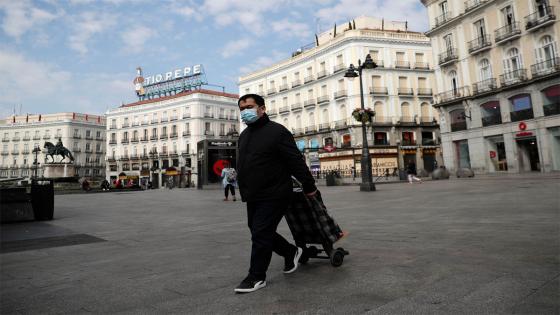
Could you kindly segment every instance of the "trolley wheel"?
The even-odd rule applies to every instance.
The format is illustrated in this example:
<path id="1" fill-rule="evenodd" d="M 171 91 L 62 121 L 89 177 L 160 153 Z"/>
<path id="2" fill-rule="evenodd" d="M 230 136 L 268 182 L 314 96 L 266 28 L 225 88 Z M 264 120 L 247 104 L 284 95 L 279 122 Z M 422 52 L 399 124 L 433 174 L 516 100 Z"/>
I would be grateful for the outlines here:
<path id="1" fill-rule="evenodd" d="M 307 255 L 308 259 L 309 257 L 313 258 L 317 257 L 317 256 L 319 252 L 318 248 L 315 246 L 311 246 L 307 248 Z"/>
<path id="2" fill-rule="evenodd" d="M 345 255 L 344 251 L 340 249 L 335 249 L 337 250 L 332 251 L 330 257 L 331 265 L 335 267 L 338 267 L 342 265 L 344 259 L 344 255 Z"/>

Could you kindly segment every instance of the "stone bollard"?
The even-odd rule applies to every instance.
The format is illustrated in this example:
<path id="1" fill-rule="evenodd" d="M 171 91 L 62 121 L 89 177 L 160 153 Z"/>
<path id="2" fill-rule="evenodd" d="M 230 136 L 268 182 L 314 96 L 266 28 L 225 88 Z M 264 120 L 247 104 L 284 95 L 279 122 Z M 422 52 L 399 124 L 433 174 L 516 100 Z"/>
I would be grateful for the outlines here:
<path id="1" fill-rule="evenodd" d="M 474 172 L 469 168 L 461 168 L 457 170 L 456 174 L 457 178 L 461 178 L 474 177 Z"/>
<path id="2" fill-rule="evenodd" d="M 449 179 L 450 175 L 449 171 L 443 166 L 438 167 L 440 168 L 435 169 L 432 173 L 432 179 L 434 180 L 445 179 Z"/>

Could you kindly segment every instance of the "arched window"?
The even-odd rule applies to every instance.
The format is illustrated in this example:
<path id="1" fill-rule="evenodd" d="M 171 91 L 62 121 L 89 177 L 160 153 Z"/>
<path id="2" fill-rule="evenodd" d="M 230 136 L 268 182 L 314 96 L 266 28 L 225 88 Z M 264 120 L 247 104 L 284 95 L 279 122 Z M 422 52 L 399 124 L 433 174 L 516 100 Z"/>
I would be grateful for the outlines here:
<path id="1" fill-rule="evenodd" d="M 482 126 L 488 126 L 492 125 L 501 124 L 502 122 L 501 118 L 500 105 L 499 101 L 490 101 L 480 105 L 481 114 L 482 118 Z"/>
<path id="2" fill-rule="evenodd" d="M 514 72 L 522 68 L 521 59 L 518 49 L 514 47 L 514 48 L 509 49 L 506 54 L 506 60 L 505 58 L 503 62 L 504 64 L 504 73 L 507 73 Z"/>
<path id="3" fill-rule="evenodd" d="M 511 104 L 511 113 L 510 111 L 511 118 L 512 122 L 535 118 L 533 113 L 531 95 L 529 94 L 519 94 L 514 96 L 509 99 Z"/>
<path id="4" fill-rule="evenodd" d="M 489 79 L 492 78 L 492 74 L 490 62 L 486 59 L 487 58 L 483 59 L 479 62 L 479 69 L 480 81 L 484 81 Z"/>
<path id="5" fill-rule="evenodd" d="M 308 118 L 308 122 L 310 127 L 316 126 L 315 125 L 315 121 L 314 112 L 310 112 Z"/>
<path id="6" fill-rule="evenodd" d="M 324 124 L 328 124 L 330 121 L 328 109 L 324 109 L 322 113 L 323 118 L 322 123 Z"/>
<path id="7" fill-rule="evenodd" d="M 427 118 L 429 121 L 430 115 L 430 106 L 428 103 L 424 102 L 425 103 L 422 103 L 420 107 L 421 109 L 421 121 L 426 121 Z"/>
<path id="8" fill-rule="evenodd" d="M 411 113 L 410 108 L 410 104 L 407 102 L 403 102 L 401 105 L 401 122 L 408 122 L 412 121 Z"/>
<path id="9" fill-rule="evenodd" d="M 376 101 L 374 105 L 375 117 L 375 121 L 382 122 L 380 121 L 384 121 L 385 117 L 384 107 L 382 102 L 378 101 Z"/>
<path id="10" fill-rule="evenodd" d="M 465 118 L 465 111 L 462 109 L 457 109 L 449 112 L 450 119 L 450 123 L 451 131 L 455 131 L 466 130 L 467 128 Z"/>
<path id="11" fill-rule="evenodd" d="M 458 80 L 456 71 L 453 70 L 449 72 L 448 77 L 449 77 L 450 89 L 453 91 L 454 95 L 458 93 L 458 89 L 459 85 L 458 84 Z"/>
<path id="12" fill-rule="evenodd" d="M 535 49 L 536 53 L 537 64 L 532 67 L 535 74 L 540 75 L 544 75 L 549 73 L 556 70 L 554 69 L 559 66 L 560 61 L 557 55 L 556 43 L 555 43 L 550 35 L 544 35 L 539 42 L 539 46 Z"/>

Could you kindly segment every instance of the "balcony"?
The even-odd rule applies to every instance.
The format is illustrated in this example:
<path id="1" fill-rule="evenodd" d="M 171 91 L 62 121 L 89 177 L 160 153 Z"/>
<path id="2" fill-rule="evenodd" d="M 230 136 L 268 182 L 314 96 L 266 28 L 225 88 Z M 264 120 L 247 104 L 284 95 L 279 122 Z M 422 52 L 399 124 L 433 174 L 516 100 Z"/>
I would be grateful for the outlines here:
<path id="1" fill-rule="evenodd" d="M 307 75 L 304 79 L 304 84 L 306 84 L 310 82 L 315 80 L 314 76 L 312 75 L 308 76 Z"/>
<path id="2" fill-rule="evenodd" d="M 560 57 L 556 57 L 536 64 L 531 65 L 531 71 L 533 78 L 547 75 L 560 72 Z"/>
<path id="3" fill-rule="evenodd" d="M 18 136 L 14 136 L 12 139 L 13 142 L 17 142 L 20 141 L 20 137 Z"/>
<path id="4" fill-rule="evenodd" d="M 374 87 L 370 87 L 370 94 L 377 95 L 388 95 L 388 91 L 387 87 L 383 87 L 378 86 Z"/>
<path id="5" fill-rule="evenodd" d="M 303 106 L 301 102 L 298 102 L 291 105 L 292 112 L 293 111 L 298 111 L 303 109 Z"/>
<path id="6" fill-rule="evenodd" d="M 373 124 L 376 125 L 380 126 L 381 125 L 392 125 L 392 118 L 387 116 L 381 116 L 376 115 L 373 119 Z"/>
<path id="7" fill-rule="evenodd" d="M 178 116 L 171 116 L 170 119 L 170 121 L 174 121 L 178 120 Z"/>
<path id="8" fill-rule="evenodd" d="M 161 123 L 168 122 L 169 121 L 167 117 L 162 117 L 160 120 Z"/>
<path id="9" fill-rule="evenodd" d="M 382 60 L 373 60 L 374 62 L 377 66 L 377 67 L 382 68 L 384 68 L 384 61 Z"/>
<path id="10" fill-rule="evenodd" d="M 533 31 L 550 24 L 555 22 L 556 17 L 554 13 L 554 8 L 551 6 L 539 6 L 536 12 L 525 17 L 526 25 L 526 31 Z"/>
<path id="11" fill-rule="evenodd" d="M 347 67 L 343 64 L 338 64 L 334 67 L 333 72 L 334 73 L 336 73 L 345 69 Z"/>
<path id="12" fill-rule="evenodd" d="M 434 117 L 426 116 L 421 116 L 420 119 L 420 124 L 425 126 L 428 125 L 436 125 L 437 123 L 437 122 Z"/>
<path id="13" fill-rule="evenodd" d="M 182 117 L 183 119 L 190 118 L 191 118 L 191 113 L 183 113 Z"/>
<path id="14" fill-rule="evenodd" d="M 205 130 L 204 133 L 204 135 L 209 136 L 213 136 L 215 135 L 214 131 L 210 130 Z"/>
<path id="15" fill-rule="evenodd" d="M 317 127 L 315 126 L 308 126 L 310 127 L 305 127 L 305 133 L 308 134 L 314 133 L 317 132 Z"/>
<path id="16" fill-rule="evenodd" d="M 395 62 L 395 68 L 402 69 L 410 69 L 410 63 L 409 61 L 397 60 Z"/>
<path id="17" fill-rule="evenodd" d="M 437 146 L 438 144 L 436 140 L 431 138 L 422 138 L 421 144 L 423 145 L 421 146 Z"/>
<path id="18" fill-rule="evenodd" d="M 87 153 L 93 153 L 93 151 L 90 147 L 89 150 L 87 147 L 84 152 Z"/>
<path id="19" fill-rule="evenodd" d="M 330 123 L 323 123 L 319 125 L 319 132 L 322 132 L 330 130 Z"/>
<path id="20" fill-rule="evenodd" d="M 322 95 L 317 98 L 317 103 L 320 104 L 325 103 L 329 101 L 329 96 L 327 95 Z"/>
<path id="21" fill-rule="evenodd" d="M 278 115 L 278 111 L 277 113 L 276 109 L 269 109 L 267 113 L 268 116 L 270 117 L 274 117 Z"/>
<path id="22" fill-rule="evenodd" d="M 465 12 L 467 12 L 474 9 L 487 2 L 489 0 L 470 0 L 464 2 L 465 8 Z"/>
<path id="23" fill-rule="evenodd" d="M 335 121 L 335 123 L 334 125 L 335 129 L 343 129 L 348 127 L 348 120 L 346 119 L 341 120 Z"/>
<path id="24" fill-rule="evenodd" d="M 560 103 L 551 103 L 553 104 L 549 104 L 543 105 L 543 109 L 544 113 L 545 116 L 558 115 L 560 114 Z"/>
<path id="25" fill-rule="evenodd" d="M 158 122 L 158 120 L 156 119 L 152 119 L 151 122 L 151 124 L 157 124 Z"/>
<path id="26" fill-rule="evenodd" d="M 30 153 L 29 149 L 25 149 L 22 151 L 22 155 L 23 153 L 25 155 Z"/>
<path id="27" fill-rule="evenodd" d="M 82 138 L 81 135 L 77 134 L 75 134 L 71 137 L 74 139 L 81 139 Z"/>
<path id="28" fill-rule="evenodd" d="M 450 102 L 462 99 L 462 98 L 470 96 L 470 91 L 468 86 L 464 86 L 459 88 L 440 93 L 435 96 L 436 103 L 443 103 Z"/>
<path id="29" fill-rule="evenodd" d="M 187 137 L 191 136 L 191 132 L 189 131 L 183 131 L 183 134 L 182 132 L 183 137 Z"/>
<path id="30" fill-rule="evenodd" d="M 107 158 L 107 161 L 110 162 L 115 162 L 116 160 L 115 156 L 111 156 Z"/>
<path id="31" fill-rule="evenodd" d="M 109 143 L 109 145 L 116 145 L 117 143 L 117 141 L 115 140 L 110 140 Z"/>
<path id="32" fill-rule="evenodd" d="M 9 138 L 2 138 L 2 142 L 9 142 L 10 141 Z"/>
<path id="33" fill-rule="evenodd" d="M 50 139 L 51 137 L 51 135 L 47 134 L 43 136 L 43 139 Z"/>
<path id="34" fill-rule="evenodd" d="M 302 128 L 295 128 L 297 129 L 293 129 L 292 133 L 296 136 L 299 136 L 304 134 L 304 129 Z"/>
<path id="35" fill-rule="evenodd" d="M 494 125 L 498 125 L 502 123 L 501 115 L 489 115 L 491 116 L 482 117 L 482 126 L 484 127 Z"/>
<path id="36" fill-rule="evenodd" d="M 527 80 L 527 70 L 525 69 L 520 69 L 512 71 L 500 75 L 500 82 L 502 86 L 508 86 L 517 84 Z"/>
<path id="37" fill-rule="evenodd" d="M 495 40 L 496 44 L 499 44 L 504 42 L 508 40 L 512 40 L 517 38 L 521 36 L 521 32 L 520 23 L 518 22 L 513 22 L 512 24 L 506 25 L 496 30 L 495 31 Z"/>
<path id="38" fill-rule="evenodd" d="M 135 154 L 131 154 L 130 156 L 130 160 L 139 160 L 139 155 Z"/>
<path id="39" fill-rule="evenodd" d="M 473 84 L 473 95 L 481 94 L 487 92 L 497 89 L 497 82 L 496 78 L 490 78 L 485 80 L 477 82 Z"/>
<path id="40" fill-rule="evenodd" d="M 432 97 L 433 95 L 433 93 L 432 88 L 418 88 L 417 91 L 417 95 L 420 97 Z"/>
<path id="41" fill-rule="evenodd" d="M 221 131 L 217 134 L 221 137 L 226 136 L 226 132 L 225 131 Z"/>
<path id="42" fill-rule="evenodd" d="M 345 90 L 338 90 L 338 91 L 334 93 L 334 98 L 337 99 L 345 97 L 347 97 L 347 91 Z"/>
<path id="43" fill-rule="evenodd" d="M 283 106 L 279 108 L 279 112 L 280 114 L 289 112 L 290 111 L 290 107 L 288 106 Z"/>
<path id="44" fill-rule="evenodd" d="M 444 12 L 444 13 L 437 17 L 436 17 L 435 21 L 435 25 L 434 27 L 436 28 L 442 25 L 453 18 L 452 14 L 449 12 Z"/>
<path id="45" fill-rule="evenodd" d="M 442 66 L 448 65 L 458 61 L 458 58 L 457 49 L 451 48 L 444 51 L 446 52 L 441 53 L 438 55 L 439 65 Z"/>
<path id="46" fill-rule="evenodd" d="M 149 140 L 149 138 L 148 137 L 144 137 L 139 140 L 142 142 L 148 142 Z"/>
<path id="47" fill-rule="evenodd" d="M 478 53 L 491 49 L 492 43 L 490 35 L 484 35 L 468 42 L 468 50 L 470 54 L 474 54 Z"/>
<path id="48" fill-rule="evenodd" d="M 326 70 L 322 70 L 318 72 L 317 75 L 317 79 L 320 79 L 327 76 L 327 72 Z"/>
<path id="49" fill-rule="evenodd" d="M 415 140 L 403 139 L 402 138 L 401 145 L 404 146 L 416 146 L 416 142 Z"/>
<path id="50" fill-rule="evenodd" d="M 129 123 L 123 123 L 121 126 L 121 128 L 128 128 L 130 126 Z"/>
<path id="51" fill-rule="evenodd" d="M 398 95 L 403 96 L 412 96 L 414 95 L 413 90 L 412 88 L 398 88 Z"/>
<path id="52" fill-rule="evenodd" d="M 40 135 L 34 135 L 33 138 L 33 140 L 40 140 L 41 139 Z"/>
<path id="53" fill-rule="evenodd" d="M 103 150 L 98 150 L 96 149 L 95 153 L 98 154 L 103 154 L 104 153 Z"/>
<path id="54" fill-rule="evenodd" d="M 129 156 L 127 155 L 124 155 L 120 156 L 119 160 L 123 161 L 127 161 L 129 160 Z"/>
<path id="55" fill-rule="evenodd" d="M 14 155 L 18 155 L 19 154 L 19 150 L 15 150 L 15 149 L 11 151 L 11 154 Z"/>
<path id="56" fill-rule="evenodd" d="M 271 88 L 267 90 L 267 95 L 272 95 L 276 93 L 276 89 L 275 88 Z"/>
<path id="57" fill-rule="evenodd" d="M 511 122 L 515 122 L 534 118 L 534 116 L 532 108 L 529 108 L 527 109 L 515 111 L 510 112 Z"/>
<path id="58" fill-rule="evenodd" d="M 214 114 L 212 113 L 206 113 L 208 112 L 204 113 L 204 118 L 214 118 Z"/>
<path id="59" fill-rule="evenodd" d="M 288 89 L 288 84 L 286 83 L 287 84 L 283 84 L 279 86 L 279 90 L 280 92 L 284 91 Z"/>
<path id="60" fill-rule="evenodd" d="M 178 133 L 171 133 L 170 136 L 171 139 L 178 138 Z"/>
<path id="61" fill-rule="evenodd" d="M 455 122 L 450 124 L 451 130 L 453 132 L 458 131 L 467 130 L 467 126 L 466 121 L 461 121 L 459 122 Z"/>
<path id="62" fill-rule="evenodd" d="M 24 136 L 22 140 L 25 141 L 29 141 L 32 139 L 28 136 Z"/>
<path id="63" fill-rule="evenodd" d="M 147 121 L 142 121 L 141 124 L 143 126 L 147 125 L 150 123 Z"/>
<path id="64" fill-rule="evenodd" d="M 291 87 L 294 88 L 301 85 L 301 81 L 298 79 L 294 80 L 291 84 Z"/>
<path id="65" fill-rule="evenodd" d="M 425 62 L 415 62 L 414 65 L 414 69 L 427 70 L 429 70 L 429 63 Z"/>
<path id="66" fill-rule="evenodd" d="M 2 151 L 1 154 L 2 156 L 6 156 L 10 154 L 9 153 L 8 151 Z"/>
<path id="67" fill-rule="evenodd" d="M 158 139 L 157 135 L 154 135 L 150 137 L 150 140 L 153 141 L 157 141 Z"/>
<path id="68" fill-rule="evenodd" d="M 132 138 L 131 141 L 131 143 L 138 143 L 139 142 L 139 138 Z"/>
<path id="69" fill-rule="evenodd" d="M 177 151 L 170 151 L 169 153 L 170 157 L 178 157 L 178 155 L 179 155 Z"/>
<path id="70" fill-rule="evenodd" d="M 110 128 L 111 130 L 116 129 L 117 129 L 117 128 L 116 124 L 114 124 L 110 126 Z"/>
<path id="71" fill-rule="evenodd" d="M 121 142 L 121 144 L 128 144 L 129 143 L 129 139 L 122 139 Z"/>
<path id="72" fill-rule="evenodd" d="M 85 138 L 87 140 L 93 140 L 93 136 L 91 135 L 86 135 Z"/>
<path id="73" fill-rule="evenodd" d="M 315 99 L 309 99 L 305 101 L 304 102 L 304 106 L 305 108 L 312 107 L 316 105 L 316 103 Z"/>
<path id="74" fill-rule="evenodd" d="M 401 116 L 398 122 L 401 124 L 406 124 L 411 125 L 416 123 L 415 121 L 415 117 L 411 116 Z"/>
<path id="75" fill-rule="evenodd" d="M 168 139 L 169 138 L 167 134 L 161 134 L 159 138 L 162 139 Z"/>

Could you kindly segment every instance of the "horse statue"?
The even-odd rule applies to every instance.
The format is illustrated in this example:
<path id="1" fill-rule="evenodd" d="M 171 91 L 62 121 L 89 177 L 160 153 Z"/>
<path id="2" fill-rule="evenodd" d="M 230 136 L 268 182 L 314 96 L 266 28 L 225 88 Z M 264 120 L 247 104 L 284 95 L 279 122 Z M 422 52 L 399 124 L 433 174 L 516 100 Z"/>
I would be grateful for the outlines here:
<path id="1" fill-rule="evenodd" d="M 54 155 L 58 155 L 62 156 L 62 160 L 60 162 L 64 161 L 67 157 L 71 160 L 69 161 L 74 161 L 74 157 L 73 156 L 69 150 L 63 146 L 61 141 L 59 138 L 59 142 L 55 145 L 50 142 L 45 142 L 44 146 L 47 150 L 47 158 L 50 154 L 53 163 L 55 162 Z"/>

